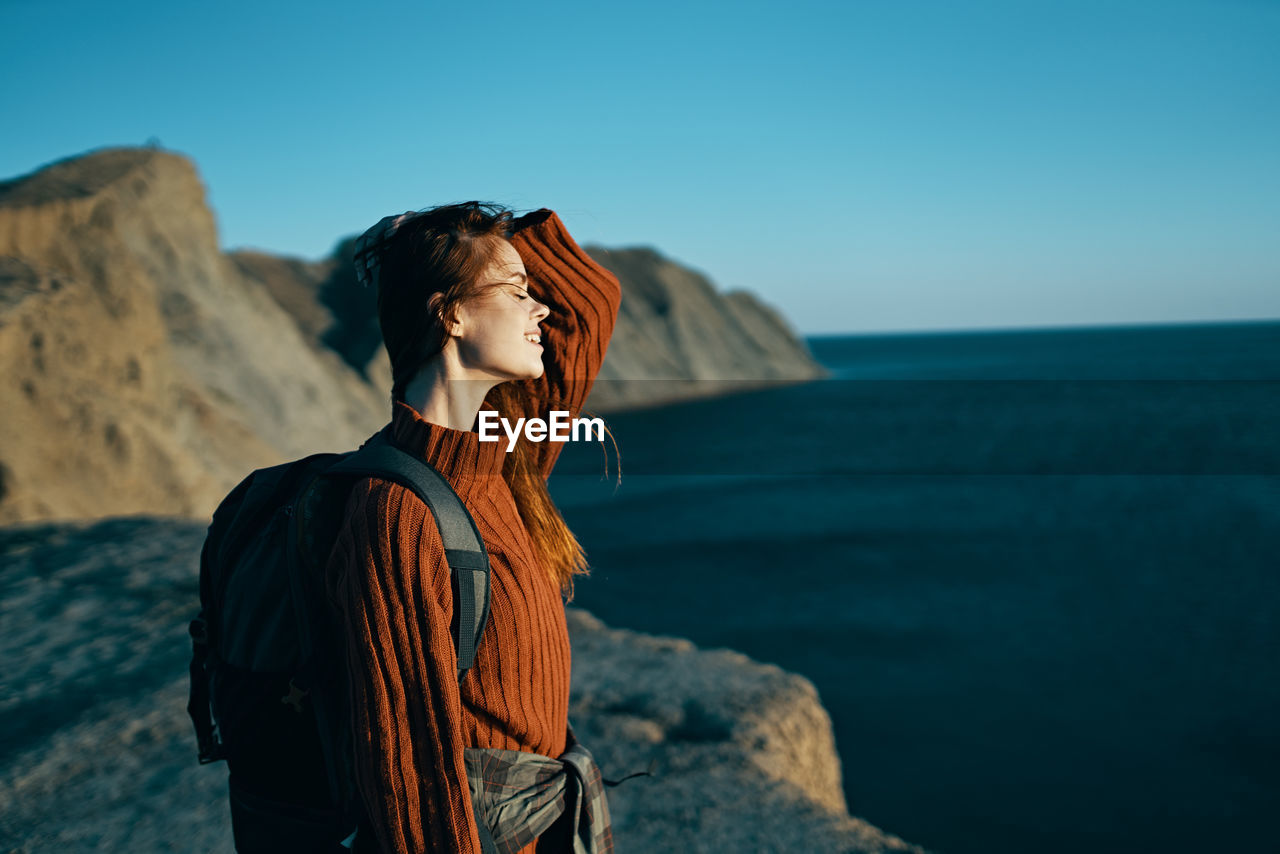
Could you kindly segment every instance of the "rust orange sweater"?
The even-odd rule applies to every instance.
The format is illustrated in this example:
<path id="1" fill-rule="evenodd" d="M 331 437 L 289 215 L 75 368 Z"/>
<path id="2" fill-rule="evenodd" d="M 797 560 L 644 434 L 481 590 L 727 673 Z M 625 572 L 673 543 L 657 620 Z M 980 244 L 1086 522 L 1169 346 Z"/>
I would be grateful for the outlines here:
<path id="1" fill-rule="evenodd" d="M 392 442 L 426 459 L 451 483 L 475 519 L 491 561 L 491 613 L 471 670 L 459 685 L 456 676 L 451 579 L 439 534 L 422 501 L 404 487 L 372 478 L 355 485 L 329 566 L 335 596 L 347 622 L 357 773 L 364 805 L 383 852 L 480 852 L 463 761 L 465 747 L 500 748 L 557 756 L 566 749 L 571 654 L 559 587 L 540 564 L 502 473 L 506 442 L 480 442 L 478 433 L 451 429 L 425 420 L 412 407 L 397 401 L 392 416 Z M 601 365 L 621 300 L 618 281 L 579 248 L 554 212 L 542 211 L 522 219 L 512 240 L 529 272 L 531 292 L 552 310 L 542 324 L 544 377 L 523 382 L 530 410 L 520 415 L 545 417 L 547 409 L 568 409 L 576 416 Z M 546 441 L 529 447 L 544 477 L 549 475 L 563 445 Z"/>

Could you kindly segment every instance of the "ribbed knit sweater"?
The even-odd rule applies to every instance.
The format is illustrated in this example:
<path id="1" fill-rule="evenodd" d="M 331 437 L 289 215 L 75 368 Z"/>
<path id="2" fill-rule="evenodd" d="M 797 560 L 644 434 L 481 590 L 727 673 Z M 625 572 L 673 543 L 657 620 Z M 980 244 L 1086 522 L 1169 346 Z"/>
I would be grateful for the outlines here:
<path id="1" fill-rule="evenodd" d="M 478 434 L 428 422 L 407 403 L 393 405 L 392 442 L 429 462 L 447 479 L 473 515 L 489 555 L 491 567 L 491 613 L 470 671 L 459 685 L 452 631 L 453 595 L 441 538 L 424 503 L 405 487 L 373 478 L 355 484 L 328 568 L 347 624 L 357 779 L 365 808 L 383 852 L 480 852 L 463 760 L 465 747 L 498 748 L 558 756 L 566 749 L 571 657 L 560 587 L 539 562 L 502 472 L 507 442 L 480 442 Z M 619 282 L 578 247 L 554 213 L 544 210 L 518 220 L 513 242 L 528 270 L 530 293 L 550 307 L 551 314 L 541 322 L 544 376 L 522 382 L 530 407 L 520 415 L 546 417 L 548 409 L 566 409 L 577 415 L 604 357 L 620 303 Z M 549 476 L 563 444 L 543 441 L 528 448 L 544 477 Z"/>

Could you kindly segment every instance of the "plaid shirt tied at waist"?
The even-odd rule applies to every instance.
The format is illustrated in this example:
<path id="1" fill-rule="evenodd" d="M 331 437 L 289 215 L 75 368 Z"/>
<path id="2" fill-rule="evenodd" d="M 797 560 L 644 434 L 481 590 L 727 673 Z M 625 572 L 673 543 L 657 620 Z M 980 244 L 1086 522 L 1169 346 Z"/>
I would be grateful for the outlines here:
<path id="1" fill-rule="evenodd" d="M 572 854 L 611 854 L 613 846 L 610 818 L 601 774 L 590 751 L 575 743 L 556 759 L 533 753 L 500 749 L 467 748 L 464 752 L 464 761 L 474 807 L 485 851 L 491 850 L 484 833 L 487 828 L 496 854 L 513 854 L 534 841 L 567 812 L 571 812 Z"/>

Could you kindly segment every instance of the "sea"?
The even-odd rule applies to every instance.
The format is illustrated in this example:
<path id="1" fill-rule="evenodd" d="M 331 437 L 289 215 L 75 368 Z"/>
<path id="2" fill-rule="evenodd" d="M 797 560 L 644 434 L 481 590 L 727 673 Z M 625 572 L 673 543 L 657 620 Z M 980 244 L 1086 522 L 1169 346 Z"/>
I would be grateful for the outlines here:
<path id="1" fill-rule="evenodd" d="M 747 390 L 725 383 L 718 396 L 606 417 L 612 439 L 603 446 L 570 442 L 551 481 L 551 492 L 588 555 L 593 574 L 577 584 L 574 601 L 614 626 L 685 637 L 704 647 L 729 647 L 808 677 L 831 714 L 850 812 L 940 854 L 1280 851 L 1280 321 L 812 337 L 806 342 L 830 375 L 814 382 Z"/>

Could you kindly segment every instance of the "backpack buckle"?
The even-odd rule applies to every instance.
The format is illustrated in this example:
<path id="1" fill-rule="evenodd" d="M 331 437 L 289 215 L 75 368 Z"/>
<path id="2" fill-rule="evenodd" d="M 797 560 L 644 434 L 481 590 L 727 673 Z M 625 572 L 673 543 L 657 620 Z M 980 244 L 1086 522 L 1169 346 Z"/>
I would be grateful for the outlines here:
<path id="1" fill-rule="evenodd" d="M 309 690 L 301 689 L 291 677 L 289 684 L 289 693 L 281 698 L 281 703 L 293 706 L 295 712 L 301 714 L 303 710 L 302 705 L 303 700 L 310 694 Z"/>
<path id="2" fill-rule="evenodd" d="M 202 617 L 197 617 L 190 622 L 189 627 L 189 633 L 192 639 L 195 643 L 207 646 L 209 642 L 207 621 Z"/>

